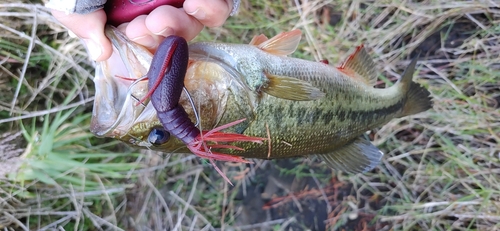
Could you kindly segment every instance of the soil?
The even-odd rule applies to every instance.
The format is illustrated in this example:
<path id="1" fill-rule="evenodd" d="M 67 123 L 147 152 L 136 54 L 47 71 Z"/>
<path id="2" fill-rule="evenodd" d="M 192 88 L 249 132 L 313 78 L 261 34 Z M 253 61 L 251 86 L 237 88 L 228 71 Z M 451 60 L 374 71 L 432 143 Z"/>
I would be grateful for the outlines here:
<path id="1" fill-rule="evenodd" d="M 239 189 L 239 194 L 235 199 L 240 201 L 239 205 L 242 212 L 237 218 L 236 226 L 244 227 L 249 224 L 262 224 L 262 226 L 244 230 L 272 230 L 271 221 L 282 220 L 281 225 L 289 221 L 286 230 L 308 230 L 319 231 L 336 229 L 337 230 L 377 230 L 386 224 L 378 224 L 374 226 L 370 223 L 376 215 L 362 209 L 368 203 L 371 208 L 376 210 L 382 206 L 378 199 L 367 193 L 361 192 L 363 200 L 357 202 L 360 208 L 354 210 L 348 202 L 353 200 L 356 193 L 351 184 L 339 181 L 333 172 L 317 163 L 312 162 L 310 167 L 315 171 L 314 176 L 296 177 L 291 174 L 279 174 L 287 170 L 295 169 L 302 159 L 286 159 L 284 160 L 274 160 L 264 168 L 258 170 L 250 184 L 246 185 L 247 194 L 243 196 L 243 188 Z M 319 188 L 315 180 L 323 182 Z M 333 178 L 328 182 L 324 182 L 326 178 Z"/>

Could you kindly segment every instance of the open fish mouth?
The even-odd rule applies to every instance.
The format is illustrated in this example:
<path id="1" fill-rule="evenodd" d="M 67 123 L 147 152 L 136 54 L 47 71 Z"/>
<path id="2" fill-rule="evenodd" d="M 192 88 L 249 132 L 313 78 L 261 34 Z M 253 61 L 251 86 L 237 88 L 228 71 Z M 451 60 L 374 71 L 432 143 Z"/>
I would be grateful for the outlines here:
<path id="1" fill-rule="evenodd" d="M 94 80 L 96 92 L 90 128 L 91 132 L 97 136 L 117 138 L 126 135 L 134 125 L 143 121 L 153 121 L 156 117 L 156 112 L 150 103 L 147 101 L 140 105 L 137 105 L 138 100 L 145 96 L 148 90 L 147 81 L 142 78 L 147 72 L 153 56 L 148 50 L 136 44 L 128 39 L 124 34 L 114 27 L 107 26 L 105 30 L 106 34 L 111 41 L 113 46 L 113 54 L 108 60 L 97 63 Z"/>

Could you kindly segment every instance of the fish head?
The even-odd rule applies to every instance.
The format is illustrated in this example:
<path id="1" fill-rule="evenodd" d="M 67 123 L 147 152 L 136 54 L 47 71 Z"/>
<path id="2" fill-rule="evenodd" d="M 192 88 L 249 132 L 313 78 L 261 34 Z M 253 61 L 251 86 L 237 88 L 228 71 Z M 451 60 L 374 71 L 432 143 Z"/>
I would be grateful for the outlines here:
<path id="1" fill-rule="evenodd" d="M 148 81 L 143 77 L 147 75 L 153 54 L 145 48 L 129 40 L 124 34 L 114 27 L 107 26 L 105 30 L 106 34 L 111 41 L 113 46 L 113 54 L 108 60 L 97 63 L 95 75 L 93 79 L 96 91 L 90 127 L 90 131 L 98 137 L 108 137 L 117 139 L 136 147 L 154 150 L 171 150 L 182 146 L 181 142 L 174 138 L 165 140 L 168 136 L 168 132 L 164 131 L 156 115 L 156 111 L 151 103 L 147 100 L 141 104 L 138 104 L 139 100 L 146 96 L 148 89 Z M 162 137 L 162 132 L 165 132 Z"/>

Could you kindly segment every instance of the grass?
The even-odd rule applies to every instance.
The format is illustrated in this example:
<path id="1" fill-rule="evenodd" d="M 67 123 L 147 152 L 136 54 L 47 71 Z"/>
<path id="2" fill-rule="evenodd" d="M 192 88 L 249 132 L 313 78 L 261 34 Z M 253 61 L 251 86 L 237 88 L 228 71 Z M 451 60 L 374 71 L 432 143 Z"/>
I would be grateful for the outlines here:
<path id="1" fill-rule="evenodd" d="M 492 1 L 350 1 L 273 1 L 243 1 L 238 16 L 230 18 L 223 27 L 204 30 L 197 40 L 242 43 L 248 43 L 254 35 L 263 33 L 269 36 L 298 27 L 304 32 L 303 40 L 294 56 L 312 60 L 328 59 L 333 65 L 341 62 L 359 43 L 368 48 L 381 73 L 377 87 L 384 87 L 397 79 L 411 58 L 419 55 L 417 81 L 433 93 L 434 109 L 408 118 L 397 119 L 369 134 L 377 146 L 386 153 L 382 164 L 369 173 L 355 176 L 331 173 L 322 164 L 310 159 L 275 161 L 258 161 L 253 165 L 220 164 L 221 168 L 234 178 L 235 187 L 231 187 L 218 177 L 208 163 L 189 155 L 167 155 L 146 151 L 139 153 L 111 140 L 94 138 L 88 131 L 93 96 L 92 65 L 79 41 L 67 36 L 64 29 L 39 5 L 10 2 L 0 4 L 0 26 L 3 33 L 0 39 L 0 228 L 22 230 L 52 229 L 57 227 L 64 230 L 129 229 L 196 230 L 235 229 L 297 230 L 312 226 L 310 213 L 318 220 L 316 230 L 327 227 L 338 230 L 500 230 L 500 162 L 500 8 Z"/>

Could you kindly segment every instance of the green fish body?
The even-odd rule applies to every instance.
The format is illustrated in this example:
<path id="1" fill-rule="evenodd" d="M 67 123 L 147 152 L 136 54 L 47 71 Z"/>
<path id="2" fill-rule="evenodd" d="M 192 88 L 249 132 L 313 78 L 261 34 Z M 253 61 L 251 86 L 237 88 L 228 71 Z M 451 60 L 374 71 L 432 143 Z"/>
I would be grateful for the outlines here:
<path id="1" fill-rule="evenodd" d="M 224 131 L 248 135 L 246 136 L 269 138 L 261 143 L 243 142 L 235 142 L 229 143 L 245 150 L 227 149 L 214 150 L 247 158 L 273 159 L 318 155 L 333 169 L 355 173 L 368 171 L 380 163 L 383 153 L 362 136 L 366 131 L 383 125 L 394 119 L 426 111 L 432 107 L 429 91 L 412 81 L 416 60 L 412 61 L 399 81 L 394 85 L 385 89 L 373 88 L 377 75 L 375 65 L 361 45 L 341 67 L 337 68 L 323 63 L 288 57 L 296 48 L 300 39 L 300 31 L 296 30 L 290 32 L 282 33 L 270 39 L 257 35 L 249 45 L 200 42 L 189 45 L 190 61 L 184 84 L 195 104 L 191 104 L 187 95 L 182 95 L 180 103 L 195 122 L 194 107 L 200 116 L 200 129 L 206 130 L 244 118 L 243 122 Z M 158 121 L 152 118 L 137 122 L 127 131 L 117 138 L 137 146 L 168 152 L 189 152 L 183 143 L 172 137 L 163 144 L 148 144 L 147 138 L 153 128 L 160 126 Z"/>

